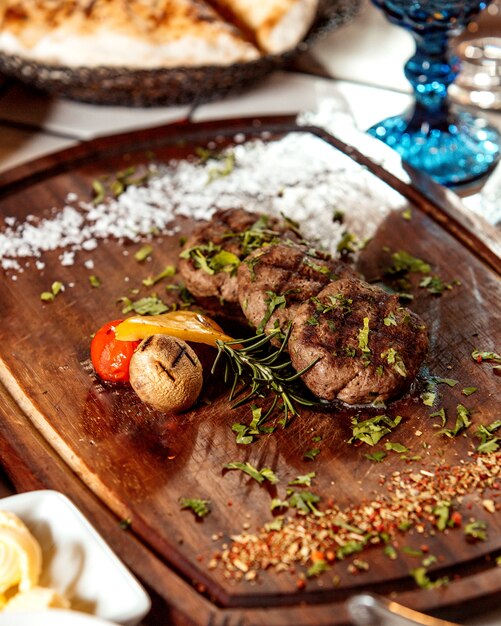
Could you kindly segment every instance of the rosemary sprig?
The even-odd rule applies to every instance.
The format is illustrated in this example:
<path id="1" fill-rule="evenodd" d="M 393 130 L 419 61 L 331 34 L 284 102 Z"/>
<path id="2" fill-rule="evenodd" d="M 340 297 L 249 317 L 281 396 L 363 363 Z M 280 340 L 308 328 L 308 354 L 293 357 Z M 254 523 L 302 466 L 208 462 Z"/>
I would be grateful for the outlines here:
<path id="1" fill-rule="evenodd" d="M 299 372 L 294 369 L 290 359 L 285 350 L 287 345 L 291 330 L 290 324 L 285 334 L 279 329 L 273 330 L 270 334 L 260 333 L 247 339 L 228 342 L 216 341 L 218 352 L 211 372 L 214 372 L 221 357 L 225 358 L 224 382 L 228 384 L 231 379 L 230 401 L 234 400 L 239 383 L 248 388 L 246 395 L 233 404 L 232 409 L 240 406 L 257 397 L 262 397 L 272 393 L 273 400 L 271 405 L 263 419 L 264 422 L 274 410 L 280 399 L 282 403 L 283 417 L 279 424 L 285 427 L 291 417 L 298 415 L 297 405 L 306 406 L 313 406 L 318 402 L 308 397 L 307 392 L 300 379 L 303 374 L 316 364 L 317 358 L 305 368 Z M 281 345 L 276 349 L 271 345 L 271 340 L 277 337 L 282 337 Z"/>

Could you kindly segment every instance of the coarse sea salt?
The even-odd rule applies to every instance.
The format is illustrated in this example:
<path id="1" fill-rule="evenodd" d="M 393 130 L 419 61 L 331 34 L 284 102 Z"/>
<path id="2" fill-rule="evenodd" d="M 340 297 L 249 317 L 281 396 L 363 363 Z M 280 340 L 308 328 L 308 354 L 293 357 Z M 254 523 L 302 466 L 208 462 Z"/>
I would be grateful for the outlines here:
<path id="1" fill-rule="evenodd" d="M 239 142 L 231 150 L 234 156 L 234 167 L 228 174 L 220 174 L 224 162 L 210 159 L 206 162 L 184 160 L 151 166 L 151 177 L 144 186 L 129 186 L 117 199 L 110 199 L 96 205 L 79 199 L 73 192 L 67 193 L 65 205 L 50 218 L 38 219 L 31 216 L 22 223 L 11 216 L 4 218 L 5 227 L 0 234 L 0 261 L 3 268 L 12 274 L 24 271 L 20 259 L 36 258 L 35 268 L 43 269 L 43 262 L 39 260 L 45 252 L 62 249 L 59 259 L 62 265 L 74 264 L 79 250 L 91 251 L 108 238 L 136 241 L 152 237 L 151 232 L 173 235 L 178 229 L 171 224 L 178 215 L 198 220 L 209 219 L 217 209 L 242 207 L 250 211 L 284 215 L 299 223 L 304 236 L 333 252 L 347 230 L 364 239 L 372 236 L 377 226 L 389 211 L 406 207 L 406 200 L 367 170 L 318 138 L 308 133 L 292 133 L 279 140 Z M 342 211 L 345 215 L 344 224 L 332 220 L 334 211 Z"/>

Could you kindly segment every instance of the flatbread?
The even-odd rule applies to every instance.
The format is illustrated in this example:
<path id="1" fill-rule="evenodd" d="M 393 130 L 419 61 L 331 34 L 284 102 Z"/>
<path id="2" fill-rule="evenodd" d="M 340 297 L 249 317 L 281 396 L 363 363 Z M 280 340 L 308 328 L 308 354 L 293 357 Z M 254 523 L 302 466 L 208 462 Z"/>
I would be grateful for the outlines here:
<path id="1" fill-rule="evenodd" d="M 121 66 L 131 68 L 154 68 L 211 65 L 228 65 L 238 62 L 252 61 L 260 56 L 260 51 L 233 25 L 223 20 L 212 7 L 201 0 L 0 0 L 0 52 L 17 55 L 49 65 L 76 66 Z"/>
<path id="2" fill-rule="evenodd" d="M 319 0 L 209 0 L 214 7 L 226 16 L 231 16 L 232 20 L 253 35 L 259 48 L 266 53 L 280 54 L 297 46 L 311 27 L 318 9 Z"/>

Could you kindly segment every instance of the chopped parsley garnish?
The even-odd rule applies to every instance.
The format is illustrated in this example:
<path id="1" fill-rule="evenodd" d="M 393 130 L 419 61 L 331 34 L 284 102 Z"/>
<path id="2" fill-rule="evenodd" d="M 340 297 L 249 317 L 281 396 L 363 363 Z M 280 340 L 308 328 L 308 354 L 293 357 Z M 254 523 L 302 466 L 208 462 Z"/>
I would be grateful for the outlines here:
<path id="1" fill-rule="evenodd" d="M 235 167 L 236 160 L 234 152 L 229 152 L 224 155 L 223 160 L 221 167 L 213 167 L 209 169 L 208 173 L 208 177 L 207 184 L 209 184 L 215 180 L 221 178 L 225 177 L 232 173 Z"/>
<path id="2" fill-rule="evenodd" d="M 481 443 L 476 447 L 476 452 L 485 454 L 495 452 L 500 448 L 501 438 L 495 435 L 496 431 L 501 428 L 501 420 L 497 420 L 487 425 L 479 425 L 475 433 L 475 437 L 479 439 Z"/>
<path id="3" fill-rule="evenodd" d="M 145 245 L 141 247 L 138 251 L 136 251 L 134 255 L 134 259 L 138 262 L 143 262 L 151 256 L 153 252 L 153 247 L 149 244 L 145 244 Z"/>
<path id="4" fill-rule="evenodd" d="M 454 281 L 450 283 L 446 283 L 438 276 L 432 275 L 434 276 L 427 276 L 422 279 L 419 284 L 419 287 L 426 288 L 428 292 L 434 295 L 441 295 L 444 291 L 448 290 L 452 290 L 453 286 L 458 283 L 458 281 Z"/>
<path id="5" fill-rule="evenodd" d="M 380 450 L 373 453 L 368 453 L 364 455 L 367 459 L 373 462 L 378 462 L 376 463 L 382 462 L 387 455 L 386 452 Z"/>
<path id="6" fill-rule="evenodd" d="M 232 425 L 232 429 L 236 434 L 236 443 L 246 445 L 254 442 L 259 435 L 269 434 L 274 431 L 274 426 L 264 426 L 270 416 L 270 412 L 263 413 L 262 407 L 251 406 L 252 419 L 249 425 L 240 423 L 235 423 Z"/>
<path id="7" fill-rule="evenodd" d="M 317 448 L 313 448 L 315 449 L 310 449 L 303 454 L 303 459 L 306 460 L 313 460 L 320 454 L 321 450 Z"/>
<path id="8" fill-rule="evenodd" d="M 444 427 L 446 423 L 446 416 L 445 409 L 442 407 L 441 409 L 431 414 L 430 413 L 430 417 L 440 417 L 442 422 L 441 426 Z"/>
<path id="9" fill-rule="evenodd" d="M 414 569 L 410 572 L 418 586 L 423 589 L 432 589 L 441 587 L 446 585 L 450 582 L 448 577 L 443 577 L 433 581 L 428 577 L 427 571 L 425 567 L 421 567 Z"/>
<path id="10" fill-rule="evenodd" d="M 210 501 L 201 499 L 181 497 L 179 500 L 182 509 L 189 509 L 193 512 L 196 517 L 202 518 L 210 513 Z"/>
<path id="11" fill-rule="evenodd" d="M 410 272 L 416 273 L 429 274 L 431 268 L 428 263 L 414 256 L 403 250 L 392 253 L 392 265 L 386 269 L 386 273 L 392 275 Z"/>
<path id="12" fill-rule="evenodd" d="M 462 394 L 466 396 L 469 396 L 475 393 L 478 389 L 479 388 L 473 387 L 466 387 L 462 389 Z"/>
<path id="13" fill-rule="evenodd" d="M 332 220 L 334 223 L 338 223 L 341 224 L 344 222 L 345 212 L 341 210 L 337 209 L 335 209 L 333 213 Z"/>
<path id="14" fill-rule="evenodd" d="M 127 297 L 122 297 L 117 301 L 122 304 L 122 313 L 125 314 L 132 312 L 136 313 L 139 315 L 158 315 L 166 312 L 170 309 L 164 302 L 155 295 L 145 297 L 134 301 Z"/>
<path id="15" fill-rule="evenodd" d="M 90 275 L 89 278 L 89 282 L 92 288 L 99 288 L 101 285 L 101 281 L 98 277 L 94 275 Z"/>
<path id="16" fill-rule="evenodd" d="M 385 449 L 388 451 L 392 451 L 397 453 L 400 454 L 408 452 L 410 450 L 405 446 L 397 442 L 393 443 L 394 442 L 386 442 L 385 445 Z"/>
<path id="17" fill-rule="evenodd" d="M 471 421 L 470 417 L 471 413 L 470 410 L 465 407 L 461 404 L 457 405 L 457 413 L 456 422 L 454 428 L 451 429 L 443 428 L 437 432 L 440 434 L 444 434 L 448 437 L 452 438 L 456 436 L 471 425 Z"/>
<path id="18" fill-rule="evenodd" d="M 240 462 L 236 461 L 237 462 L 231 462 L 224 465 L 224 469 L 231 470 L 239 470 L 245 473 L 255 480 L 260 484 L 266 481 L 270 482 L 272 484 L 276 484 L 279 480 L 275 473 L 270 468 L 264 468 L 260 470 L 257 469 L 249 463 Z"/>
<path id="19" fill-rule="evenodd" d="M 380 415 L 361 421 L 356 417 L 351 418 L 352 426 L 352 436 L 347 443 L 352 443 L 359 441 L 371 446 L 376 445 L 384 436 L 388 434 L 400 424 L 402 417 L 398 415 L 393 419 L 385 415 Z"/>
<path id="20" fill-rule="evenodd" d="M 54 301 L 55 297 L 64 290 L 64 284 L 59 281 L 54 281 L 51 286 L 50 291 L 45 291 L 40 294 L 40 299 L 45 302 L 49 302 Z"/>
<path id="21" fill-rule="evenodd" d="M 174 276 L 176 272 L 176 268 L 172 265 L 168 265 L 160 272 L 154 276 L 148 277 L 142 281 L 143 285 L 147 287 L 153 286 L 165 278 Z"/>
<path id="22" fill-rule="evenodd" d="M 233 276 L 240 263 L 240 259 L 234 254 L 211 242 L 191 247 L 180 254 L 180 258 L 191 260 L 195 268 L 200 269 L 210 275 L 221 272 L 226 272 Z"/>
<path id="23" fill-rule="evenodd" d="M 337 250 L 342 256 L 346 256 L 359 250 L 363 247 L 359 240 L 354 234 L 349 232 L 345 232 L 342 236 L 337 246 Z"/>
<path id="24" fill-rule="evenodd" d="M 132 522 L 130 518 L 123 518 L 125 519 L 121 519 L 119 523 L 119 527 L 123 530 L 127 530 L 132 526 Z"/>
<path id="25" fill-rule="evenodd" d="M 266 300 L 267 306 L 267 310 L 259 326 L 256 331 L 257 335 L 263 332 L 269 320 L 275 311 L 279 309 L 284 308 L 287 304 L 286 297 L 284 294 L 278 295 L 272 291 L 267 291 L 266 293 L 268 297 Z"/>
<path id="26" fill-rule="evenodd" d="M 309 567 L 305 575 L 309 578 L 315 577 L 327 571 L 328 571 L 329 567 L 328 563 L 324 560 L 317 560 Z"/>
<path id="27" fill-rule="evenodd" d="M 389 349 L 381 353 L 381 358 L 385 358 L 388 364 L 392 366 L 393 368 L 400 376 L 405 377 L 407 376 L 407 370 L 404 362 L 399 354 L 395 349 L 390 347 Z"/>
<path id="28" fill-rule="evenodd" d="M 410 221 L 412 217 L 412 212 L 411 208 L 408 208 L 401 212 L 401 214 L 403 219 Z"/>
<path id="29" fill-rule="evenodd" d="M 295 491 L 291 489 L 287 489 L 288 503 L 291 508 L 296 508 L 300 514 L 306 515 L 311 513 L 316 516 L 319 517 L 323 516 L 323 513 L 317 509 L 315 505 L 321 500 L 320 496 L 308 491 Z"/>
<path id="30" fill-rule="evenodd" d="M 315 472 L 311 472 L 309 473 L 304 475 L 300 475 L 298 476 L 293 480 L 288 483 L 289 486 L 311 486 L 311 483 L 312 479 L 316 477 L 316 473 Z"/>
<path id="31" fill-rule="evenodd" d="M 443 531 L 451 525 L 451 510 L 452 504 L 448 501 L 444 501 L 437 504 L 433 509 L 433 513 L 435 516 L 435 525 L 439 531 Z"/>
<path id="32" fill-rule="evenodd" d="M 432 407 L 435 401 L 436 397 L 436 393 L 431 391 L 426 391 L 421 394 L 420 397 L 424 405 Z"/>
<path id="33" fill-rule="evenodd" d="M 390 312 L 384 319 L 383 321 L 385 326 L 397 326 L 397 321 L 395 317 L 393 312 Z"/>
<path id="34" fill-rule="evenodd" d="M 438 384 L 445 384 L 452 388 L 456 386 L 457 385 L 459 381 L 454 379 L 448 378 L 432 377 L 432 382 Z"/>
<path id="35" fill-rule="evenodd" d="M 280 498 L 273 498 L 270 503 L 270 511 L 273 512 L 278 509 L 287 509 L 289 505 L 288 501 L 279 499 Z"/>
<path id="36" fill-rule="evenodd" d="M 471 355 L 474 360 L 480 363 L 484 361 L 498 363 L 496 364 L 501 364 L 501 357 L 498 353 L 487 351 L 479 351 L 475 349 Z"/>
<path id="37" fill-rule="evenodd" d="M 358 343 L 359 347 L 363 354 L 364 358 L 370 362 L 370 357 L 371 351 L 369 347 L 369 331 L 370 333 L 369 324 L 369 318 L 364 316 L 363 323 L 363 327 L 359 329 L 358 336 Z"/>
<path id="38" fill-rule="evenodd" d="M 473 520 L 464 526 L 464 533 L 467 538 L 478 541 L 486 541 L 488 537 L 487 532 L 487 522 L 480 520 Z"/>

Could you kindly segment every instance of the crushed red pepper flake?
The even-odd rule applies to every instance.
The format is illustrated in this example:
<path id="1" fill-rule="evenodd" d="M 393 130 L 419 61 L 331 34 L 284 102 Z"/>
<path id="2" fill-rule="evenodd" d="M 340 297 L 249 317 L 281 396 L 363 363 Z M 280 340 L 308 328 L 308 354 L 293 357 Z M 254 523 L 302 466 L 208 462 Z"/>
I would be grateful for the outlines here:
<path id="1" fill-rule="evenodd" d="M 381 481 L 386 487 L 386 495 L 380 495 L 371 500 L 343 510 L 332 504 L 324 511 L 322 516 L 307 515 L 285 518 L 278 529 L 268 530 L 263 527 L 256 533 L 245 532 L 232 538 L 231 544 L 213 556 L 211 564 L 216 563 L 224 569 L 224 576 L 229 579 L 255 579 L 259 571 L 270 569 L 276 572 L 289 571 L 296 565 L 308 567 L 315 563 L 321 553 L 330 563 L 361 552 L 369 546 L 381 544 L 412 528 L 419 533 L 425 533 L 427 528 L 436 528 L 435 506 L 448 501 L 453 505 L 460 505 L 463 497 L 469 494 L 482 494 L 488 489 L 497 489 L 501 475 L 501 452 L 476 456 L 472 461 L 455 466 L 439 465 L 432 471 L 428 469 L 419 471 L 411 469 L 394 473 L 386 480 Z M 451 523 L 456 527 L 461 524 L 462 518 L 459 512 L 451 510 Z M 297 584 L 302 586 L 304 579 L 299 578 Z M 468 508 L 472 503 L 465 503 Z"/>

